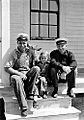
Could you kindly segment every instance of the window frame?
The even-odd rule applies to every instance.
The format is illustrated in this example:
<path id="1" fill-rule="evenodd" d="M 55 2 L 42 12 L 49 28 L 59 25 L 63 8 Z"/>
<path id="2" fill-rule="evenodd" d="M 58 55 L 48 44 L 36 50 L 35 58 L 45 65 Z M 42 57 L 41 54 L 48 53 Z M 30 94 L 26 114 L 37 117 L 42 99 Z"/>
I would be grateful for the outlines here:
<path id="1" fill-rule="evenodd" d="M 39 0 L 39 9 L 38 10 L 36 9 L 32 9 L 31 6 L 31 0 L 30 1 L 30 40 L 53 40 L 57 38 L 59 38 L 59 0 L 56 0 L 57 5 L 58 5 L 58 10 L 56 11 L 50 11 L 50 1 L 55 1 L 55 0 L 48 0 L 48 10 L 41 10 L 41 0 Z M 38 25 L 38 37 L 33 38 L 31 35 L 31 27 L 34 25 Z M 41 25 L 46 26 L 48 26 L 48 37 L 44 38 L 46 37 L 42 37 L 40 36 L 41 32 Z M 48 15 L 48 24 L 41 24 L 41 13 L 47 13 Z M 50 17 L 49 19 L 50 14 L 56 14 L 57 16 L 57 25 L 50 24 Z M 50 28 L 49 27 L 51 26 L 56 26 L 57 28 L 57 36 L 55 37 L 56 36 L 50 37 Z M 33 13 L 38 13 L 38 24 L 33 24 L 31 23 L 31 19 L 32 15 L 31 14 Z"/>

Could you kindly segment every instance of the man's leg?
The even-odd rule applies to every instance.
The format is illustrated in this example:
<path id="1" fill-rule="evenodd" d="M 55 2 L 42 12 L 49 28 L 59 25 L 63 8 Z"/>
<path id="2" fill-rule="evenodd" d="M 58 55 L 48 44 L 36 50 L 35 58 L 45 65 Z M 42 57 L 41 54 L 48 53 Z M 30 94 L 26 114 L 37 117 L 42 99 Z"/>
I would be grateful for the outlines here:
<path id="1" fill-rule="evenodd" d="M 28 111 L 28 106 L 26 98 L 26 95 L 24 89 L 24 83 L 20 77 L 21 76 L 13 75 L 11 77 L 11 82 L 14 88 L 14 91 L 18 101 L 21 111 L 21 115 L 25 116 L 29 113 L 25 112 Z"/>
<path id="2" fill-rule="evenodd" d="M 52 94 L 53 98 L 54 97 L 56 96 L 57 98 L 58 88 L 58 81 L 57 70 L 58 72 L 57 68 L 58 67 L 54 68 L 51 68 L 51 79 L 53 84 L 54 90 Z"/>
<path id="3" fill-rule="evenodd" d="M 37 98 L 38 94 L 38 89 L 36 85 L 36 81 L 37 81 L 40 70 L 41 69 L 37 66 L 32 67 L 31 69 L 27 74 L 27 78 L 28 78 L 25 84 L 25 89 L 27 96 L 27 98 L 31 96 L 32 95 L 33 95 L 33 99 L 34 99 L 33 103 L 33 107 L 36 108 L 38 107 L 37 100 L 38 96 Z"/>
<path id="4" fill-rule="evenodd" d="M 40 71 L 39 67 L 35 66 L 31 68 L 31 69 L 27 74 L 27 80 L 23 82 L 25 82 L 24 87 L 25 85 L 25 90 L 28 98 L 29 94 L 30 95 L 38 94 L 35 92 L 36 86 L 35 84 L 38 77 Z"/>
<path id="5" fill-rule="evenodd" d="M 68 83 L 68 90 L 67 90 L 67 94 L 72 97 L 76 96 L 73 93 L 71 93 L 73 87 L 74 88 L 75 87 L 75 77 L 76 77 L 75 72 L 74 70 L 70 72 L 69 74 L 67 74 L 66 78 Z M 71 95 L 72 94 L 72 95 Z"/>

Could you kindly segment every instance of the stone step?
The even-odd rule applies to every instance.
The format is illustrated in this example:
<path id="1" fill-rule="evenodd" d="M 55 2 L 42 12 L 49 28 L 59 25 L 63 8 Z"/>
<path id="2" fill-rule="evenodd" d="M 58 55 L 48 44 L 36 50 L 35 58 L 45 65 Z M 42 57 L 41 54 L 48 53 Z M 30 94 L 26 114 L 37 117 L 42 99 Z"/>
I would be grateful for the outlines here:
<path id="1" fill-rule="evenodd" d="M 42 99 L 38 100 L 40 99 L 37 100 L 38 104 L 38 109 L 53 108 L 69 108 L 67 107 L 71 106 L 72 102 L 71 104 L 71 98 L 67 96 L 58 96 L 58 98 L 51 98 L 51 97 L 46 99 Z M 17 111 L 20 115 L 20 112 L 18 104 L 17 99 L 13 97 L 4 97 L 6 108 L 6 112 L 9 114 L 17 114 Z M 33 100 L 28 100 L 28 105 L 31 110 L 33 107 Z"/>
<path id="2" fill-rule="evenodd" d="M 76 88 L 84 88 L 84 78 L 79 78 L 81 77 L 77 78 L 76 79 Z"/>
<path id="3" fill-rule="evenodd" d="M 15 94 L 14 93 L 14 89 L 13 88 L 9 86 L 9 87 L 0 86 L 0 94 L 2 94 L 4 96 L 14 96 Z M 58 92 L 60 94 L 62 94 L 62 91 L 66 89 L 67 87 L 67 83 L 59 83 L 58 87 L 59 85 L 58 89 L 59 87 Z M 51 95 L 53 91 L 53 87 L 51 86 L 47 88 L 48 94 Z"/>
<path id="4" fill-rule="evenodd" d="M 66 120 L 64 119 L 69 120 L 67 119 L 72 120 L 78 120 L 79 115 L 80 111 L 79 113 L 74 107 L 72 110 L 72 107 L 70 107 L 71 105 L 71 98 L 67 97 L 69 96 L 63 95 L 62 96 L 61 92 L 59 92 L 58 98 L 51 98 L 50 95 L 53 90 L 53 87 L 50 87 L 49 90 L 48 99 L 44 100 L 45 99 L 38 100 L 39 106 L 39 108 L 37 109 L 33 109 L 32 107 L 33 101 L 28 100 L 28 102 L 30 109 L 34 111 L 33 115 L 26 116 L 28 117 L 26 118 L 21 118 L 20 112 L 17 100 L 15 97 L 13 89 L 11 87 L 9 88 L 1 88 L 0 90 L 1 94 L 4 98 L 6 107 L 6 116 L 7 120 L 43 120 L 41 119 L 48 120 L 52 120 L 50 119 L 57 120 Z M 59 90 L 61 88 L 62 90 L 62 86 L 59 86 Z M 76 111 L 74 113 L 73 109 Z M 66 88 L 66 85 L 65 86 Z"/>
<path id="5" fill-rule="evenodd" d="M 77 96 L 81 96 L 79 97 L 84 96 L 84 78 L 79 78 L 81 77 L 77 78 L 76 79 L 76 86 L 73 90 L 73 91 L 76 95 Z"/>
<path id="6" fill-rule="evenodd" d="M 73 107 L 68 107 L 70 108 L 52 108 L 48 109 L 50 108 L 45 109 L 35 110 L 34 111 L 32 115 L 28 115 L 28 116 L 24 118 L 19 115 L 7 114 L 6 112 L 6 120 L 44 120 L 42 119 L 47 120 L 79 120 L 79 115 L 81 112 L 77 109 Z"/>
<path id="7" fill-rule="evenodd" d="M 38 109 L 49 108 L 69 108 L 67 107 L 71 106 L 71 98 L 70 97 L 61 95 L 61 96 L 56 97 L 58 98 L 54 98 L 50 97 L 46 99 L 38 100 L 38 106 L 39 104 Z"/>
<path id="8" fill-rule="evenodd" d="M 0 86 L 0 94 L 2 94 L 8 96 L 8 95 L 11 96 L 9 95 L 14 96 L 14 92 L 12 87 L 8 87 Z M 64 94 L 66 94 L 67 90 L 67 83 L 59 83 L 58 88 L 58 93 L 59 95 Z M 78 77 L 77 79 L 76 77 L 76 91 L 80 90 L 79 88 L 84 88 L 84 78 L 82 78 Z M 47 90 L 50 96 L 52 94 L 53 88 L 54 87 L 48 87 L 48 90 Z M 81 91 L 83 91 L 82 89 Z M 78 90 L 77 89 L 78 87 Z M 80 91 L 79 92 L 80 94 Z"/>

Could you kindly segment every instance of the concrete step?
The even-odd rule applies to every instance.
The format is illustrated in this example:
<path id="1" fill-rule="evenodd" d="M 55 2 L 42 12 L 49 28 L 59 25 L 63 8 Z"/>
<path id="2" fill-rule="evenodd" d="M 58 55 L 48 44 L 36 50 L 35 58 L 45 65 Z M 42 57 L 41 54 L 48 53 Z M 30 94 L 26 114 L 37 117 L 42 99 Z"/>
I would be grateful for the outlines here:
<path id="1" fill-rule="evenodd" d="M 70 108 L 52 108 L 48 109 L 50 108 L 46 109 L 34 110 L 34 111 L 32 115 L 28 115 L 28 116 L 24 118 L 19 115 L 15 115 L 11 114 L 10 116 L 10 114 L 6 114 L 6 119 L 9 120 L 44 120 L 42 119 L 47 120 L 79 120 L 79 115 L 81 112 L 77 109 L 73 107 L 68 107 Z"/>
<path id="2" fill-rule="evenodd" d="M 38 109 L 44 109 L 48 108 L 46 109 L 51 108 L 69 108 L 67 107 L 71 106 L 72 102 L 71 104 L 71 98 L 67 96 L 65 96 L 61 95 L 63 96 L 59 96 L 56 98 L 51 98 L 51 97 L 46 99 L 42 99 L 38 100 L 40 99 L 37 100 L 38 104 Z M 15 97 L 4 97 L 6 108 L 6 113 L 11 114 L 17 114 L 17 111 L 20 115 L 20 112 L 17 100 Z M 32 100 L 28 100 L 28 105 L 31 110 L 33 107 L 33 101 Z"/>
<path id="3" fill-rule="evenodd" d="M 76 79 L 76 85 L 74 89 L 73 90 L 73 91 L 77 96 L 84 96 L 84 78 L 79 78 L 81 77 L 77 78 Z M 81 95 L 79 95 L 79 94 L 80 94 Z"/>
<path id="4" fill-rule="evenodd" d="M 77 78 L 76 79 L 76 88 L 84 88 L 84 78 L 79 78 L 81 77 Z"/>
<path id="5" fill-rule="evenodd" d="M 82 88 L 84 88 L 84 78 L 79 77 L 77 78 L 76 79 L 76 87 L 75 91 L 79 93 L 81 92 L 82 91 L 83 93 L 83 89 Z M 9 95 L 10 97 L 10 95 L 14 96 L 14 93 L 13 88 L 9 87 L 0 86 L 0 94 L 2 94 L 8 96 Z M 66 94 L 67 90 L 67 83 L 59 83 L 58 92 L 59 95 L 64 94 Z M 53 90 L 53 87 L 48 87 L 48 91 L 47 89 L 49 95 L 51 95 Z M 79 88 L 81 88 L 81 91 L 80 90 Z"/>
<path id="6" fill-rule="evenodd" d="M 39 105 L 38 109 L 33 109 L 32 107 L 33 101 L 28 100 L 29 107 L 30 107 L 32 111 L 34 111 L 33 115 L 29 115 L 25 118 L 21 118 L 20 112 L 17 100 L 15 97 L 13 89 L 11 87 L 7 88 L 2 87 L 1 89 L 0 87 L 0 92 L 3 97 L 4 97 L 6 108 L 6 116 L 7 120 L 44 120 L 42 119 L 47 120 L 52 120 L 50 119 L 57 120 L 79 120 L 79 113 L 81 112 L 76 109 L 72 107 L 71 106 L 71 98 L 67 97 L 69 96 L 63 95 L 61 94 L 60 89 L 62 89 L 62 90 L 67 86 L 61 86 L 65 84 L 60 84 L 59 89 L 59 93 L 58 98 L 51 98 L 51 96 L 50 96 L 53 90 L 53 87 L 48 88 L 49 90 L 48 99 L 42 99 L 38 100 Z M 61 88 L 63 87 L 63 89 Z"/>
<path id="7" fill-rule="evenodd" d="M 44 110 L 47 109 L 45 110 L 51 109 L 49 110 L 53 109 L 57 109 L 62 108 L 68 109 L 71 105 L 71 98 L 66 95 L 58 95 L 58 97 L 56 98 L 52 98 L 48 93 L 48 98 L 46 99 L 38 99 L 38 102 L 37 100 L 39 107 L 38 105 L 38 109 L 36 109 L 34 109 L 35 112 L 37 110 L 38 113 L 38 110 L 42 111 L 40 110 Z M 13 92 L 13 89 L 11 88 L 7 89 L 9 88 L 5 88 L 3 89 L 2 87 L 1 92 L 3 97 L 4 97 L 6 109 L 6 113 L 7 117 L 10 116 L 15 116 L 20 117 L 20 113 L 21 115 L 18 103 L 16 98 Z M 33 104 L 33 101 L 32 100 L 28 100 L 28 105 L 31 110 L 33 110 L 33 107 L 32 108 Z"/>
<path id="8" fill-rule="evenodd" d="M 84 78 L 76 78 L 76 86 L 73 90 L 75 94 L 81 94 L 82 93 L 83 95 L 84 91 Z M 12 87 L 8 87 L 0 86 L 0 96 L 4 96 L 2 97 L 6 96 L 4 97 L 11 97 L 9 96 L 14 97 L 15 97 L 14 91 Z M 58 95 L 66 95 L 67 91 L 67 83 L 60 83 L 58 87 Z M 51 86 L 52 87 L 48 87 L 47 92 L 48 90 L 48 94 L 50 97 L 53 91 L 53 87 Z M 11 98 L 11 100 L 12 100 L 12 99 Z"/>
<path id="9" fill-rule="evenodd" d="M 49 108 L 69 108 L 67 107 L 71 106 L 71 98 L 65 95 L 66 96 L 61 95 L 61 96 L 56 97 L 58 98 L 54 98 L 50 97 L 46 99 L 38 100 L 38 106 L 39 104 L 38 109 Z"/>

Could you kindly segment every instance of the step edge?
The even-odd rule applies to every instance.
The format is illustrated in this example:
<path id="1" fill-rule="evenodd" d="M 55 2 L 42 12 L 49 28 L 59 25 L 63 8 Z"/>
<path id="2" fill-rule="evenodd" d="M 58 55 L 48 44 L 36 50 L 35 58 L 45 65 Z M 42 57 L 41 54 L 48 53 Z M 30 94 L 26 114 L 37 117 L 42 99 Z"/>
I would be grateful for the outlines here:
<path id="1" fill-rule="evenodd" d="M 37 112 L 37 115 L 36 112 L 34 111 L 34 114 L 33 115 L 28 115 L 27 117 L 23 118 L 20 115 L 16 115 L 14 116 L 14 115 L 13 116 L 11 115 L 13 117 L 13 119 L 9 119 L 7 118 L 7 120 L 16 120 L 16 119 L 21 120 L 22 119 L 23 120 L 23 119 L 27 119 L 27 118 L 37 118 L 37 117 L 45 117 L 45 116 L 58 116 L 58 115 L 68 115 L 68 114 L 76 114 L 79 115 L 81 113 L 81 111 L 73 107 L 69 107 L 67 110 L 65 107 L 64 109 L 59 108 L 59 110 L 57 114 L 55 110 L 57 110 L 54 108 L 54 109 L 50 109 L 50 111 L 49 111 L 49 109 L 48 109 L 48 112 L 50 112 L 51 113 L 51 110 L 54 110 L 55 112 L 53 114 L 49 114 L 49 113 L 43 114 L 41 112 L 47 111 L 46 110 L 41 110 L 39 112 Z M 63 113 L 65 108 L 66 109 L 65 111 L 65 113 Z M 6 114 L 6 118 L 8 114 Z M 62 111 L 62 113 L 60 112 L 59 111 Z M 72 111 L 70 112 L 70 110 Z M 67 113 L 66 111 L 68 111 Z M 14 118 L 16 116 L 16 118 Z M 73 111 L 75 111 L 73 112 Z M 41 114 L 40 114 L 41 113 Z"/>

